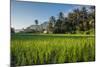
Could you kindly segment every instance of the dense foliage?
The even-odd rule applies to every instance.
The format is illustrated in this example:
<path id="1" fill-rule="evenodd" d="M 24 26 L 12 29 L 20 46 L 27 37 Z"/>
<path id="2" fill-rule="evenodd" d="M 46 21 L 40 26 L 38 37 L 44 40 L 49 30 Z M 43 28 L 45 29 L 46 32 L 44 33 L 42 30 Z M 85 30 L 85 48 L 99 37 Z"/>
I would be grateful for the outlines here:
<path id="1" fill-rule="evenodd" d="M 55 33 L 79 33 L 88 31 L 88 32 L 86 33 L 89 34 L 92 32 L 89 32 L 89 30 L 90 30 L 94 31 L 95 25 L 95 7 L 93 6 L 88 7 L 90 8 L 83 7 L 79 9 L 80 8 L 73 9 L 73 11 L 68 13 L 68 16 L 67 17 L 65 16 L 64 15 L 62 12 L 60 12 L 57 19 L 56 20 L 54 16 L 53 16 L 50 18 L 49 23 L 48 29 L 51 31 L 52 28 L 52 32 Z"/>

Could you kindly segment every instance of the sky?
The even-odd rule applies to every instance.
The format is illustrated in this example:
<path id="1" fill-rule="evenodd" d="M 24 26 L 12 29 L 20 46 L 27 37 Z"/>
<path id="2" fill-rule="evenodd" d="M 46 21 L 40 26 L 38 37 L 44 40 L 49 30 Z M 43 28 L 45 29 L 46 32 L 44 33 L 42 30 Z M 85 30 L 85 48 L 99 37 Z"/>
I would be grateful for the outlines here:
<path id="1" fill-rule="evenodd" d="M 67 14 L 75 8 L 79 8 L 83 6 L 78 5 L 66 4 L 61 4 L 47 3 L 33 2 L 29 2 L 23 1 L 25 2 L 19 1 L 11 0 L 11 26 L 15 28 L 16 29 L 20 29 L 25 28 L 31 25 L 33 25 L 36 23 L 33 21 L 37 19 L 39 22 L 39 24 L 44 23 L 42 22 L 48 21 L 51 16 L 53 16 L 57 17 L 59 13 L 59 12 L 63 12 L 65 16 L 66 15 L 67 17 Z"/>

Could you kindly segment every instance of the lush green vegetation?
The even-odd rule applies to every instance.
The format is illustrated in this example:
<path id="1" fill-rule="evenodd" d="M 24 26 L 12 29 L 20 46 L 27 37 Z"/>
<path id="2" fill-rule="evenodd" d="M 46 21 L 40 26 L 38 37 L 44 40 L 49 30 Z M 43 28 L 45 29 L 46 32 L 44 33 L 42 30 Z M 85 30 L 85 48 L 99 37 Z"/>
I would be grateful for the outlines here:
<path id="1" fill-rule="evenodd" d="M 42 34 L 34 35 L 30 34 L 24 35 L 26 34 L 19 35 L 21 34 L 15 34 L 17 35 L 12 35 L 11 40 L 11 64 L 14 65 L 18 65 L 16 66 L 23 65 L 28 65 L 45 64 L 62 63 L 77 62 L 94 61 L 95 59 L 95 42 L 94 38 L 95 39 L 93 35 L 92 36 L 88 35 L 78 35 L 74 34 L 76 35 L 58 34 L 44 34 L 46 35 Z"/>
<path id="2" fill-rule="evenodd" d="M 95 31 L 92 29 L 95 29 L 95 6 L 89 6 L 91 7 L 87 7 L 77 8 L 74 9 L 70 12 L 69 12 L 67 16 L 66 15 L 65 17 L 63 12 L 61 12 L 58 14 L 58 18 L 56 18 L 53 16 L 51 16 L 49 20 L 48 31 L 49 31 L 53 33 L 75 33 L 73 34 L 78 33 L 89 31 L 85 34 L 90 34 L 91 33 L 90 30 Z"/>
<path id="3" fill-rule="evenodd" d="M 21 31 L 17 33 L 15 32 L 14 28 L 11 28 L 11 34 L 12 32 L 11 41 L 11 65 L 19 66 L 22 65 L 29 65 L 46 64 L 62 63 L 77 62 L 81 62 L 94 61 L 95 59 L 95 35 L 94 37 L 95 31 L 95 6 L 92 6 L 88 7 L 76 8 L 74 9 L 66 15 L 65 16 L 63 12 L 58 12 L 60 13 L 56 16 L 58 17 L 52 16 L 49 19 L 48 17 L 47 25 L 45 28 L 42 26 L 37 24 L 41 24 L 38 22 L 43 22 L 36 19 L 34 22 L 36 25 L 35 29 L 31 27 L 23 28 L 22 31 Z M 42 29 L 39 29 L 40 28 Z M 46 34 L 43 34 L 44 33 Z"/>
<path id="4" fill-rule="evenodd" d="M 46 29 L 47 33 L 52 33 L 61 34 L 59 33 L 63 34 L 65 33 L 69 34 L 67 33 L 74 34 L 80 34 L 78 33 L 85 34 L 83 33 L 88 34 L 89 34 L 93 33 L 94 35 L 95 27 L 95 6 L 91 6 L 85 7 L 86 6 L 79 8 L 75 8 L 71 11 L 67 13 L 69 14 L 65 15 L 63 12 L 59 12 L 57 16 L 58 17 L 52 16 L 49 18 L 48 19 L 48 20 L 44 22 L 42 21 L 37 20 L 39 19 L 34 20 L 34 22 L 36 25 L 36 29 L 31 29 L 33 28 L 28 27 L 24 29 L 25 28 L 21 29 L 24 31 L 20 31 L 20 33 L 24 33 L 22 32 L 29 33 L 43 33 L 44 29 L 45 31 Z M 46 22 L 49 24 L 45 27 L 47 28 L 43 28 L 43 26 L 39 27 L 38 25 L 41 21 L 42 22 L 44 23 Z M 11 30 L 12 34 L 14 32 L 14 28 L 12 28 Z"/>

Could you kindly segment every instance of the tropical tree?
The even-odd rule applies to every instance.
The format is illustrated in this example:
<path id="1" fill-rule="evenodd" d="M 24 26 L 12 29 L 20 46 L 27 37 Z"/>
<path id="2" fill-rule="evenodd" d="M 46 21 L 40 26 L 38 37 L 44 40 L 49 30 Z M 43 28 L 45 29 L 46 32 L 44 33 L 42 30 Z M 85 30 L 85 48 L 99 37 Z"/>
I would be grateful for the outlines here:
<path id="1" fill-rule="evenodd" d="M 56 20 L 54 16 L 51 16 L 49 20 L 49 23 L 50 21 L 53 25 L 53 28 L 56 22 Z"/>
<path id="2" fill-rule="evenodd" d="M 75 13 L 69 13 L 68 16 L 68 20 L 70 27 L 70 31 L 71 33 L 75 33 L 76 28 L 76 24 L 74 23 L 76 23 L 75 19 L 76 21 L 76 17 Z"/>
<path id="3" fill-rule="evenodd" d="M 58 15 L 58 19 L 57 19 L 54 27 L 54 31 L 52 32 L 57 33 L 63 33 L 64 31 L 63 32 L 64 26 L 64 18 L 65 18 L 63 13 L 61 11 Z"/>
<path id="4" fill-rule="evenodd" d="M 95 6 L 91 6 L 90 9 L 91 12 L 89 12 L 88 18 L 90 26 L 90 28 L 94 29 L 95 27 Z"/>
<path id="5" fill-rule="evenodd" d="M 38 25 L 38 20 L 35 20 L 35 24 Z"/>
<path id="6" fill-rule="evenodd" d="M 38 31 L 38 23 L 39 23 L 37 19 L 35 21 L 36 27 L 36 31 Z"/>
<path id="7" fill-rule="evenodd" d="M 64 16 L 63 12 L 60 12 L 58 16 L 58 19 L 62 21 L 64 20 Z"/>
<path id="8" fill-rule="evenodd" d="M 53 33 L 53 23 L 49 22 L 48 27 L 48 33 Z"/>
<path id="9" fill-rule="evenodd" d="M 79 8 L 77 8 L 73 10 L 74 16 L 74 22 L 75 28 L 78 32 L 79 30 L 79 26 L 80 16 L 80 12 Z"/>
<path id="10" fill-rule="evenodd" d="M 81 30 L 84 31 L 88 30 L 89 28 L 89 22 L 87 22 L 88 16 L 87 10 L 86 7 L 82 7 L 81 12 L 81 23 L 82 25 Z"/>

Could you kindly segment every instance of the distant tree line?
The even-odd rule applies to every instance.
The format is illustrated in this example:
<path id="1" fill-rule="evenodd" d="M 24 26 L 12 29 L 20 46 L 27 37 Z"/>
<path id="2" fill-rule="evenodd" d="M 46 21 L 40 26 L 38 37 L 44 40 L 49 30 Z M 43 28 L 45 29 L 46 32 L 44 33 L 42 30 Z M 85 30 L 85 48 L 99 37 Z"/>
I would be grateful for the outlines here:
<path id="1" fill-rule="evenodd" d="M 72 12 L 68 13 L 68 15 L 66 18 L 62 12 L 60 12 L 57 19 L 53 16 L 50 17 L 49 21 L 48 30 L 52 32 L 53 33 L 75 33 L 82 32 L 86 32 L 86 34 L 87 34 L 91 33 L 88 31 L 92 30 L 92 32 L 94 32 L 95 24 L 95 6 L 91 6 L 91 8 L 90 6 L 87 10 L 86 7 L 82 7 L 81 9 L 77 8 L 75 10 L 74 8 Z"/>
<path id="2" fill-rule="evenodd" d="M 54 16 L 52 16 L 50 17 L 48 22 L 47 31 L 49 33 L 56 33 L 54 34 L 59 33 L 70 33 L 71 34 L 82 33 L 86 32 L 84 33 L 89 34 L 92 32 L 94 33 L 95 29 L 95 6 L 91 6 L 87 8 L 86 7 L 76 8 L 74 9 L 66 15 L 65 16 L 63 12 L 60 12 L 57 17 L 56 19 Z M 40 31 L 37 31 L 38 27 L 38 25 L 39 21 L 37 19 L 34 21 L 36 25 L 36 30 L 33 30 L 28 28 L 27 27 L 26 32 L 28 29 L 28 32 L 38 32 Z M 11 28 L 11 32 L 14 32 L 14 28 Z"/>

